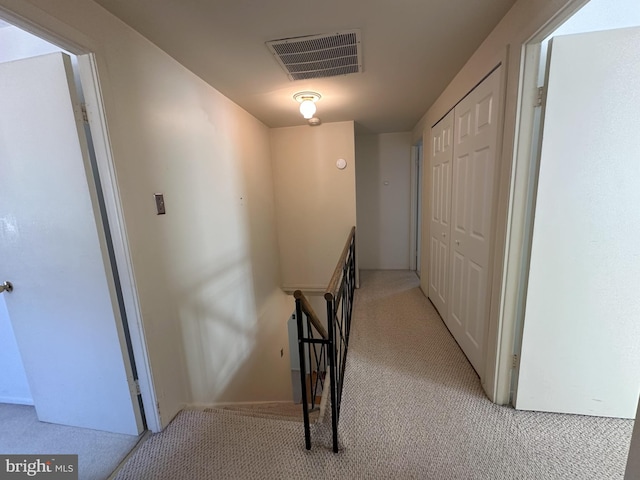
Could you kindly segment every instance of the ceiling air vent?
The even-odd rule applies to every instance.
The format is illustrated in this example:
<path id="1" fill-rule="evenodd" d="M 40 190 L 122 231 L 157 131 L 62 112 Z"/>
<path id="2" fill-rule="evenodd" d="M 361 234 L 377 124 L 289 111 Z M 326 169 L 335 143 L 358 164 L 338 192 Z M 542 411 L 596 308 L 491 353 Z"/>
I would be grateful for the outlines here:
<path id="1" fill-rule="evenodd" d="M 307 36 L 276 40 L 265 43 L 278 62 L 287 74 L 290 80 L 300 80 L 330 77 L 362 72 L 362 60 L 360 36 L 360 30 L 349 30 L 331 34 Z"/>

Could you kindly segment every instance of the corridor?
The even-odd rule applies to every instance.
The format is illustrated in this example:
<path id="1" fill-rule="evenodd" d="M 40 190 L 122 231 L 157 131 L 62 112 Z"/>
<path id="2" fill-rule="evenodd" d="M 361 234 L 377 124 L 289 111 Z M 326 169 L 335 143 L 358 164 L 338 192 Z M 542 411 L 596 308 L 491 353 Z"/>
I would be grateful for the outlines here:
<path id="1" fill-rule="evenodd" d="M 619 479 L 623 477 L 633 421 L 518 411 L 492 404 L 483 393 L 479 379 L 426 297 L 422 293 L 415 273 L 404 271 L 363 271 L 361 277 L 361 286 L 356 295 L 340 422 L 340 454 L 331 453 L 329 430 L 322 427 L 312 431 L 312 450 L 305 451 L 302 424 L 244 416 L 219 410 L 181 412 L 163 433 L 155 435 L 143 445 L 119 473 L 117 479 L 197 479 L 202 478 L 257 479 L 322 478 L 357 479 L 386 478 L 409 479 Z"/>

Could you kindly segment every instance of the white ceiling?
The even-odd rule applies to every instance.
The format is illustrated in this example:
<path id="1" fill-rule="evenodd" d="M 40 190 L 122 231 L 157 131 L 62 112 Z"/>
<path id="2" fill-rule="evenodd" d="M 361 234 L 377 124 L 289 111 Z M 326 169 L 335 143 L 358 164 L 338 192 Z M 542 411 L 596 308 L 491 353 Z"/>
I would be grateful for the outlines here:
<path id="1" fill-rule="evenodd" d="M 326 0 L 319 2 L 298 0 L 95 0 L 210 84 L 270 127 L 302 125 L 306 122 L 297 111 L 298 104 L 292 99 L 294 92 L 312 90 L 321 93 L 317 115 L 324 122 L 355 120 L 361 130 L 378 133 L 410 131 L 466 61 L 516 0 Z M 330 33 L 349 29 L 361 29 L 364 73 L 339 77 L 291 82 L 264 45 L 266 41 L 299 36 Z"/>

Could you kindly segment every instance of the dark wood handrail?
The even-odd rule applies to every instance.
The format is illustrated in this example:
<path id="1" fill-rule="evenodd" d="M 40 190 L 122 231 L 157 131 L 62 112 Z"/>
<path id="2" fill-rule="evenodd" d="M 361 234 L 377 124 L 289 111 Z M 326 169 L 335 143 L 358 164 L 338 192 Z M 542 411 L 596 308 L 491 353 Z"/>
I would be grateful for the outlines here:
<path id="1" fill-rule="evenodd" d="M 350 232 L 342 252 L 330 281 L 325 292 L 324 297 L 327 300 L 333 300 L 338 294 L 338 290 L 343 273 L 343 269 L 350 247 L 353 238 L 355 234 L 356 227 L 353 226 Z"/>
<path id="2" fill-rule="evenodd" d="M 324 340 L 328 339 L 328 335 L 327 331 L 324 327 L 305 296 L 302 291 L 296 290 L 293 295 L 296 300 L 300 300 L 302 309 L 309 319 L 316 330 Z"/>

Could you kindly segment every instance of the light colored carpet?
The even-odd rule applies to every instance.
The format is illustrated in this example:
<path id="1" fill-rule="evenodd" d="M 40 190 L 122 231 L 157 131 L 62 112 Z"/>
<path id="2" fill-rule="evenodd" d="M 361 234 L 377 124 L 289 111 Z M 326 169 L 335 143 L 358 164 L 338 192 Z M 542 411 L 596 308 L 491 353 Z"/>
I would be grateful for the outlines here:
<path id="1" fill-rule="evenodd" d="M 492 404 L 483 393 L 477 376 L 429 302 L 417 287 L 417 278 L 410 272 L 362 272 L 362 287 L 357 293 L 340 423 L 341 453 L 333 454 L 329 447 L 329 430 L 314 431 L 312 451 L 304 450 L 302 426 L 295 423 L 248 417 L 220 410 L 181 412 L 166 430 L 145 442 L 119 473 L 118 480 L 165 479 L 285 479 L 300 478 L 377 479 L 581 479 L 622 479 L 633 421 L 517 411 Z"/>
<path id="2" fill-rule="evenodd" d="M 138 442 L 138 436 L 124 435 L 52 424 L 38 421 L 34 407 L 21 405 L 0 404 L 0 454 L 78 454 L 79 478 L 83 480 L 106 480 Z"/>

